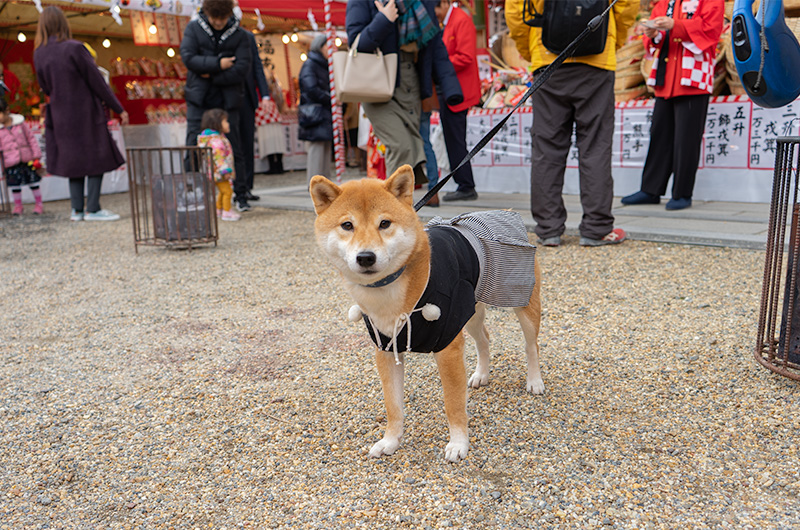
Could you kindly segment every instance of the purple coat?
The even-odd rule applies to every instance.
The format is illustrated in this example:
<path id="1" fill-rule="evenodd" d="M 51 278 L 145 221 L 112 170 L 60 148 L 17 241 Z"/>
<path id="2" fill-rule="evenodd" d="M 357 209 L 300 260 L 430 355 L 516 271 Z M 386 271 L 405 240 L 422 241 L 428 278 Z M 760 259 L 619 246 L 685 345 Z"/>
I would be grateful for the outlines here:
<path id="1" fill-rule="evenodd" d="M 48 173 L 71 178 L 102 174 L 116 169 L 125 161 L 108 130 L 106 113 L 103 104 L 118 113 L 122 113 L 124 109 L 101 75 L 91 55 L 81 42 L 73 40 L 57 41 L 51 38 L 48 44 L 40 46 L 34 53 L 34 64 L 41 89 L 50 97 L 50 103 L 46 106 L 45 127 L 46 161 Z"/>

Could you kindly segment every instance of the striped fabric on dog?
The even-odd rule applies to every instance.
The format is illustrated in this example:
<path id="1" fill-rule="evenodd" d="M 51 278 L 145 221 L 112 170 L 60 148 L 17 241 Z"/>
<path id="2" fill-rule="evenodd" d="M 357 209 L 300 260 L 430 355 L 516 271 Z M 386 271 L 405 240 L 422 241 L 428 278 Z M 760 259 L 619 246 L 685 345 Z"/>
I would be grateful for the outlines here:
<path id="1" fill-rule="evenodd" d="M 529 243 L 526 227 L 521 217 L 517 212 L 502 210 L 492 210 L 463 214 L 448 220 L 437 216 L 429 221 L 426 227 L 439 226 L 451 227 L 459 231 L 468 240 L 475 251 L 479 261 L 481 273 L 476 291 L 476 300 L 488 304 L 500 307 L 523 307 L 528 305 L 535 282 L 534 268 L 536 247 Z"/>

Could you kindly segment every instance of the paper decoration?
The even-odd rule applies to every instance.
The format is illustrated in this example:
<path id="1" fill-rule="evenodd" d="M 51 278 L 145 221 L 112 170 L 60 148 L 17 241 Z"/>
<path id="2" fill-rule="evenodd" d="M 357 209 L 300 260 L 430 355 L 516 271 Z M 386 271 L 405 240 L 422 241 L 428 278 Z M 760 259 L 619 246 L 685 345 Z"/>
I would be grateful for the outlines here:
<path id="1" fill-rule="evenodd" d="M 144 14 L 140 12 L 130 12 L 130 20 L 134 43 L 136 45 L 148 45 L 148 39 L 147 26 L 145 26 L 145 21 L 142 16 Z"/>
<path id="2" fill-rule="evenodd" d="M 179 17 L 171 15 L 164 15 L 166 22 L 166 32 L 169 46 L 180 46 L 182 37 L 182 33 L 179 27 Z"/>

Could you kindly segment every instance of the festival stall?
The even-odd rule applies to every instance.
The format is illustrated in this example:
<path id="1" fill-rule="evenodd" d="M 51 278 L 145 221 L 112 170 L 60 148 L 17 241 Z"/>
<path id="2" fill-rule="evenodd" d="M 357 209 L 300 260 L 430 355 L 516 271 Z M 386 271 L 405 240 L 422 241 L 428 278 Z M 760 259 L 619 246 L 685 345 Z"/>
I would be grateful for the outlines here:
<path id="1" fill-rule="evenodd" d="M 111 133 L 124 153 L 125 147 L 178 146 L 185 143 L 185 103 L 182 92 L 187 72 L 178 53 L 183 30 L 202 0 L 163 2 L 159 0 L 113 0 L 37 1 L 20 0 L 0 6 L 0 59 L 9 75 L 21 80 L 12 105 L 12 111 L 23 114 L 37 133 L 42 130 L 38 122 L 43 97 L 36 82 L 33 66 L 33 42 L 40 8 L 55 4 L 65 12 L 75 38 L 88 44 L 95 53 L 98 66 L 106 71 L 110 86 L 130 115 L 130 125 L 123 127 L 115 119 L 110 122 Z M 256 171 L 267 170 L 266 155 L 276 153 L 283 154 L 285 170 L 305 168 L 304 144 L 297 140 L 296 104 L 299 98 L 296 81 L 310 37 L 304 32 L 324 19 L 324 0 L 284 1 L 240 1 L 244 13 L 242 25 L 256 33 L 260 59 L 269 82 L 274 102 L 259 109 L 257 115 L 257 136 L 255 144 Z M 45 178 L 41 187 L 46 201 L 69 197 L 66 179 Z M 126 166 L 124 166 L 104 178 L 103 193 L 127 190 Z M 336 24 L 344 26 L 345 2 L 335 2 L 331 11 Z"/>
<path id="2" fill-rule="evenodd" d="M 797 135 L 800 122 L 800 101 L 778 109 L 760 108 L 747 97 L 738 80 L 730 47 L 730 30 L 727 26 L 718 46 L 714 91 L 709 107 L 694 195 L 695 199 L 743 202 L 769 202 L 777 137 Z M 632 28 L 628 43 L 617 52 L 615 127 L 612 164 L 616 195 L 627 195 L 639 189 L 642 170 L 650 142 L 649 132 L 654 101 L 644 82 L 651 60 L 646 54 L 639 35 Z M 491 35 L 486 52 L 491 58 L 478 60 L 492 69 L 485 81 L 481 108 L 472 108 L 468 115 L 467 142 L 470 149 L 509 112 L 524 94 L 530 83 L 528 65 L 519 55 L 505 25 L 502 0 L 488 0 L 485 12 L 487 31 Z M 477 189 L 488 192 L 529 193 L 531 153 L 531 127 L 535 126 L 535 116 L 528 100 L 471 162 Z M 565 177 L 564 194 L 579 194 L 577 145 L 573 136 Z M 787 26 L 800 38 L 800 3 L 787 2 Z M 438 140 L 438 118 L 433 116 L 431 137 Z M 442 174 L 449 170 L 446 157 L 437 156 Z M 731 18 L 732 2 L 728 2 L 727 17 Z M 443 189 L 454 190 L 456 185 L 450 182 Z M 647 18 L 649 12 L 644 8 L 639 17 Z"/>
<path id="3" fill-rule="evenodd" d="M 121 147 L 168 146 L 182 145 L 185 137 L 185 108 L 181 93 L 185 70 L 177 53 L 183 29 L 201 0 L 162 3 L 158 0 L 84 0 L 78 3 L 43 0 L 43 4 L 57 4 L 66 12 L 76 37 L 90 44 L 97 53 L 98 65 L 110 70 L 110 83 L 131 115 L 131 125 L 122 128 L 112 123 L 111 132 Z M 767 202 L 775 135 L 797 133 L 796 104 L 778 110 L 763 109 L 752 103 L 743 93 L 733 63 L 728 29 L 719 45 L 714 92 L 709 112 L 695 195 L 698 199 Z M 304 144 L 298 140 L 295 109 L 298 98 L 296 79 L 310 35 L 302 30 L 322 31 L 330 27 L 329 36 L 333 45 L 334 28 L 344 26 L 346 3 L 338 0 L 308 0 L 293 2 L 271 0 L 242 0 L 243 25 L 255 32 L 266 75 L 281 94 L 275 104 L 260 108 L 257 115 L 256 171 L 265 171 L 267 154 L 283 153 L 285 170 L 305 168 Z M 506 30 L 502 0 L 473 1 L 481 41 L 486 41 L 478 57 L 484 93 L 481 106 L 470 111 L 468 126 L 468 146 L 474 145 L 523 95 L 531 78 Z M 643 82 L 649 62 L 638 34 L 631 32 L 628 43 L 617 53 L 614 172 L 616 194 L 626 194 L 637 188 L 648 144 L 652 99 Z M 529 105 L 510 120 L 499 135 L 472 161 L 476 184 L 482 191 L 529 192 L 530 128 L 535 121 Z M 21 0 L 0 10 L 0 61 L 21 80 L 15 111 L 37 120 L 40 97 L 32 68 L 33 34 L 38 16 L 34 1 Z M 572 145 L 564 189 L 566 193 L 578 193 L 576 147 Z M 67 196 L 65 179 L 45 179 L 44 194 L 49 199 Z M 105 178 L 104 191 L 123 191 L 126 185 L 124 167 Z M 800 33 L 800 7 L 792 8 L 793 0 L 787 3 L 787 23 L 796 33 Z M 439 138 L 437 116 L 432 119 L 432 138 Z M 379 140 L 371 139 L 375 157 L 380 158 Z M 439 165 L 446 170 L 447 156 L 438 156 Z M 337 149 L 337 165 L 343 166 L 343 152 Z M 640 17 L 646 17 L 648 4 L 645 0 Z M 439 153 L 445 148 L 439 139 Z"/>
<path id="4" fill-rule="evenodd" d="M 122 0 L 44 1 L 38 2 L 20 0 L 13 3 L 5 3 L 0 11 L 0 62 L 20 80 L 20 90 L 10 101 L 12 111 L 24 115 L 44 150 L 40 115 L 45 99 L 37 84 L 33 64 L 33 43 L 40 10 L 49 5 L 56 5 L 65 13 L 75 39 L 85 43 L 95 58 L 98 67 L 129 114 L 133 124 L 147 123 L 149 118 L 163 120 L 168 108 L 172 115 L 180 115 L 183 102 L 181 64 L 174 52 L 180 41 L 180 21 L 187 21 L 196 0 L 163 3 L 155 0 Z M 41 185 L 44 200 L 57 200 L 69 197 L 67 178 L 44 178 Z M 127 191 L 127 167 L 123 166 L 104 175 L 102 193 Z M 109 130 L 120 151 L 125 154 L 127 127 L 121 127 L 117 116 L 109 116 Z M 142 32 L 135 32 L 146 20 L 152 22 L 143 30 L 152 40 L 142 39 Z M 153 22 L 159 25 L 156 32 L 148 31 Z"/>
<path id="5" fill-rule="evenodd" d="M 320 0 L 309 0 L 288 2 L 271 0 L 243 1 L 238 2 L 243 14 L 242 25 L 254 32 L 259 51 L 259 58 L 270 86 L 272 101 L 260 107 L 256 115 L 256 135 L 254 148 L 255 170 L 259 173 L 268 169 L 266 156 L 279 153 L 283 158 L 283 169 L 288 170 L 305 168 L 306 156 L 303 143 L 297 137 L 296 105 L 299 98 L 296 79 L 305 57 L 305 52 L 311 37 L 303 30 L 316 27 L 316 21 L 324 17 L 324 2 Z M 164 102 L 147 115 L 147 126 L 125 128 L 125 137 L 130 145 L 143 145 L 156 139 L 161 146 L 183 144 L 185 136 L 185 104 L 181 101 L 180 106 Z M 346 3 L 337 2 L 332 11 L 337 24 L 343 25 Z M 152 25 L 150 19 L 145 19 L 139 26 L 139 34 Z M 181 36 L 188 17 L 178 17 Z M 131 25 L 135 37 L 137 33 L 136 25 Z M 127 78 L 119 81 L 129 87 Z M 155 25 L 159 27 L 158 20 L 154 20 Z"/>

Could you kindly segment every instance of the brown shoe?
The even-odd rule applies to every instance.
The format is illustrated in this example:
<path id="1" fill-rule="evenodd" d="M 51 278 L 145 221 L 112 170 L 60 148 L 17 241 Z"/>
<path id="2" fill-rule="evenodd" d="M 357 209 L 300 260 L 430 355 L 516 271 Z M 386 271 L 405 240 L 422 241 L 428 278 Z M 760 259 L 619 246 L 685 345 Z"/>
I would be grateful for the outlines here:
<path id="1" fill-rule="evenodd" d="M 426 204 L 426 206 L 433 207 L 439 207 L 440 203 L 438 193 L 435 193 L 429 200 Z"/>

